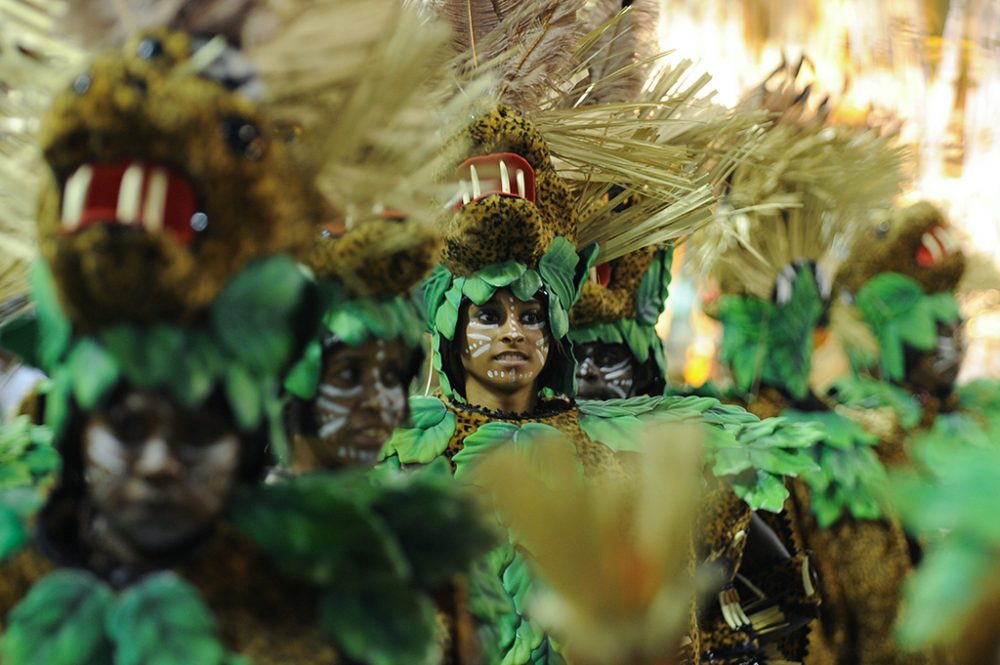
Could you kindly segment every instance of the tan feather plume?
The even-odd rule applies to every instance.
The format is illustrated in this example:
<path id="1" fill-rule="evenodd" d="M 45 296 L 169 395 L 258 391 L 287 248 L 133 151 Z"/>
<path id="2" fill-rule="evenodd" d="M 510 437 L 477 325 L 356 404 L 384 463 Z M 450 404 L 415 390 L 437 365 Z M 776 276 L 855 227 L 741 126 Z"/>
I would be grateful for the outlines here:
<path id="1" fill-rule="evenodd" d="M 873 210 L 891 205 L 902 181 L 901 166 L 906 152 L 893 144 L 893 137 L 871 130 L 829 124 L 826 98 L 816 105 L 812 86 L 795 85 L 803 66 L 801 61 L 793 65 L 783 64 L 749 95 L 746 104 L 780 114 L 777 121 L 743 165 L 729 179 L 727 196 L 716 220 L 691 239 L 687 263 L 701 276 L 714 275 L 725 292 L 736 292 L 769 298 L 780 270 L 800 259 L 815 262 L 824 276 L 831 280 L 857 238 L 867 228 Z M 766 85 L 777 77 L 777 88 Z"/>
<path id="2" fill-rule="evenodd" d="M 506 103 L 529 114 L 551 91 L 570 68 L 578 45 L 586 30 L 579 16 L 585 0 L 434 0 L 426 5 L 431 12 L 447 21 L 453 29 L 453 45 L 458 54 L 457 61 L 464 71 L 489 69 L 496 78 L 496 101 Z"/>
<path id="3" fill-rule="evenodd" d="M 591 0 L 583 10 L 583 23 L 593 36 L 592 43 L 588 44 L 582 55 L 588 69 L 589 97 L 593 103 L 619 102 L 637 99 L 649 73 L 650 58 L 657 53 L 656 28 L 659 17 L 659 0 Z"/>
<path id="4" fill-rule="evenodd" d="M 58 35 L 57 26 L 65 7 L 60 3 L 28 3 L 21 0 L 0 0 L 0 86 L 5 91 L 0 97 L 0 323 L 16 316 L 28 305 L 28 268 L 38 255 L 34 221 L 42 176 L 46 171 L 38 143 L 39 121 L 56 91 L 67 85 L 82 59 L 82 52 L 64 43 Z"/>

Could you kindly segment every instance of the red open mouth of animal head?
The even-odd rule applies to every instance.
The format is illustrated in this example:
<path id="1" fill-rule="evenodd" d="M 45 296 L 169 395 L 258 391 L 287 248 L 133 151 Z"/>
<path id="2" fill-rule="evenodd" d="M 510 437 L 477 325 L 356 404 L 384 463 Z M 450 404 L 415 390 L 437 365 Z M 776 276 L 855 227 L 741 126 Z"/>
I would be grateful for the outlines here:
<path id="1" fill-rule="evenodd" d="M 77 167 L 66 180 L 62 190 L 61 225 L 63 234 L 70 234 L 93 225 L 110 224 L 141 227 L 152 233 L 169 232 L 185 247 L 207 226 L 208 218 L 201 209 L 194 186 L 185 175 L 167 167 L 134 159 L 127 159 L 115 162 L 86 163 Z"/>
<path id="2" fill-rule="evenodd" d="M 459 191 L 456 197 L 456 208 L 494 194 L 523 199 L 536 203 L 536 187 L 534 171 L 526 159 L 514 153 L 494 153 L 469 159 L 457 168 L 456 177 L 459 183 Z"/>
<path id="3" fill-rule="evenodd" d="M 589 279 L 590 282 L 597 284 L 603 287 L 607 287 L 610 283 L 612 279 L 613 271 L 612 262 L 606 262 L 591 268 Z"/>
<path id="4" fill-rule="evenodd" d="M 915 258 L 918 265 L 927 268 L 932 267 L 961 250 L 961 244 L 958 235 L 954 230 L 943 224 L 934 224 L 921 236 L 921 242 L 916 252 Z"/>

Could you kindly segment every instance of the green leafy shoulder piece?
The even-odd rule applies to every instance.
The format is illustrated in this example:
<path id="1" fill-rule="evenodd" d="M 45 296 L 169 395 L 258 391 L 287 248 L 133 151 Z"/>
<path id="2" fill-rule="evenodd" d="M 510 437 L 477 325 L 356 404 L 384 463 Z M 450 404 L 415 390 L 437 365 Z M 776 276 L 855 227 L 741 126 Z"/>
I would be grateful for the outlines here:
<path id="1" fill-rule="evenodd" d="M 813 425 L 792 423 L 780 418 L 761 420 L 741 407 L 722 403 L 715 398 L 692 396 L 657 396 L 617 400 L 580 402 L 581 426 L 590 437 L 618 451 L 635 451 L 635 442 L 644 428 L 656 423 L 698 422 L 702 426 L 707 462 L 717 476 L 725 478 L 737 494 L 752 508 L 779 512 L 788 494 L 783 481 L 785 476 L 795 476 L 816 466 L 808 451 L 822 435 Z"/>
<path id="2" fill-rule="evenodd" d="M 825 309 L 812 270 L 805 266 L 800 266 L 788 301 L 783 306 L 761 298 L 724 295 L 719 303 L 719 318 L 723 325 L 723 338 L 721 348 L 722 361 L 731 368 L 737 388 L 744 396 L 755 392 L 758 385 L 767 385 L 785 389 L 795 398 L 803 398 L 809 392 L 808 379 L 811 367 L 813 332 Z"/>
<path id="3" fill-rule="evenodd" d="M 318 612 L 323 629 L 344 654 L 353 660 L 374 665 L 435 664 L 441 655 L 431 591 L 466 569 L 496 542 L 495 531 L 476 513 L 476 503 L 455 484 L 444 460 L 414 473 L 385 468 L 368 471 L 311 474 L 243 491 L 234 503 L 232 518 L 235 525 L 261 547 L 287 575 L 306 581 L 319 590 Z"/>
<path id="4" fill-rule="evenodd" d="M 994 493 L 983 489 L 996 487 L 1000 481 L 1000 449 L 995 445 L 989 448 L 957 447 L 931 475 L 917 470 L 896 471 L 891 478 L 889 497 L 907 530 L 923 539 L 925 555 L 920 565 L 905 587 L 905 608 L 899 622 L 897 635 L 903 644 L 914 649 L 946 644 L 960 635 L 962 626 L 972 615 L 997 574 L 997 563 L 1000 559 L 1000 521 L 996 520 L 997 507 Z"/>
<path id="5" fill-rule="evenodd" d="M 857 519 L 870 520 L 881 518 L 882 512 L 877 498 L 885 486 L 886 472 L 874 449 L 879 440 L 853 421 L 834 412 L 826 411 L 807 412 L 787 410 L 781 416 L 790 422 L 809 423 L 820 428 L 822 438 L 810 450 L 815 465 L 813 469 L 802 473 L 801 477 L 810 488 L 812 508 L 820 527 L 824 528 L 833 524 L 844 515 L 850 515 Z"/>
<path id="6" fill-rule="evenodd" d="M 954 294 L 947 292 L 925 294 L 922 286 L 915 279 L 899 273 L 889 272 L 880 274 L 867 282 L 856 294 L 855 302 L 864 319 L 874 333 L 880 345 L 880 362 L 883 378 L 894 381 L 902 380 L 905 375 L 904 349 L 907 345 L 920 350 L 931 350 L 937 342 L 937 323 L 955 323 L 961 318 Z"/>
<path id="7" fill-rule="evenodd" d="M 252 431 L 266 423 L 279 456 L 285 451 L 278 378 L 298 351 L 297 333 L 310 317 L 308 290 L 313 287 L 302 269 L 290 257 L 278 256 L 255 261 L 230 280 L 211 307 L 204 325 L 189 327 L 161 324 L 149 326 L 117 325 L 88 336 L 74 335 L 57 300 L 51 274 L 43 262 L 36 263 L 32 276 L 32 290 L 39 326 L 39 358 L 51 377 L 45 387 L 45 420 L 57 441 L 64 431 L 73 401 L 85 411 L 94 407 L 123 379 L 140 388 L 164 388 L 185 405 L 193 406 L 203 402 L 217 385 L 223 388 L 241 431 Z"/>
<path id="8" fill-rule="evenodd" d="M 434 396 L 418 396 L 410 396 L 410 426 L 397 428 L 384 446 L 382 452 L 382 459 L 394 457 L 402 464 L 427 464 L 443 455 L 456 430 L 457 422 L 455 414 L 448 409 L 442 400 Z"/>
<path id="9" fill-rule="evenodd" d="M 62 461 L 53 445 L 51 432 L 47 427 L 33 425 L 27 416 L 21 416 L 8 422 L 0 423 L 0 562 L 26 545 L 32 520 L 44 503 L 49 491 L 55 484 Z"/>
<path id="10" fill-rule="evenodd" d="M 958 408 L 951 412 L 940 413 L 928 429 L 917 431 L 909 442 L 911 454 L 916 462 L 927 472 L 934 475 L 951 464 L 951 458 L 957 452 L 963 450 L 991 450 L 1000 448 L 1000 382 L 990 379 L 981 379 L 959 387 L 956 391 Z"/>
<path id="11" fill-rule="evenodd" d="M 895 412 L 901 426 L 906 429 L 914 428 L 919 424 L 923 415 L 923 409 L 912 393 L 901 387 L 888 382 L 864 376 L 842 377 L 833 383 L 836 401 L 851 408 L 871 409 L 890 408 Z"/>
<path id="12" fill-rule="evenodd" d="M 196 589 L 173 573 L 167 572 L 150 575 L 118 595 L 106 584 L 88 572 L 74 569 L 64 569 L 53 572 L 36 582 L 22 602 L 12 610 L 0 643 L 0 660 L 8 665 L 26 665 L 34 663 L 53 665 L 186 665 L 193 663 L 208 665 L 229 665 L 246 664 L 243 659 L 225 649 L 220 642 L 214 618 Z"/>

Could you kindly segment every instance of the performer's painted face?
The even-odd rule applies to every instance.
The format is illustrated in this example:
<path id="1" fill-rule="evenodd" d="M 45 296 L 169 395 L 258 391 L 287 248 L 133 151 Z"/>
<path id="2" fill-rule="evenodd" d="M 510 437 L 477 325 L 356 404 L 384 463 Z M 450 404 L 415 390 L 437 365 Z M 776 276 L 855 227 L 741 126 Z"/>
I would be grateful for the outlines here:
<path id="1" fill-rule="evenodd" d="M 354 348 L 341 342 L 325 353 L 324 368 L 318 395 L 313 406 L 319 438 L 313 452 L 325 468 L 374 463 L 382 446 L 402 420 L 406 412 L 411 350 L 400 340 L 388 341 L 371 339 Z"/>
<path id="2" fill-rule="evenodd" d="M 627 345 L 618 343 L 589 342 L 574 345 L 574 354 L 578 363 L 576 375 L 578 386 L 578 397 L 582 399 L 594 399 L 601 400 L 634 397 L 637 383 L 638 365 Z"/>
<path id="3" fill-rule="evenodd" d="M 104 516 L 123 538 L 142 551 L 153 553 L 181 545 L 207 528 L 220 514 L 235 482 L 239 461 L 240 443 L 234 427 L 221 415 L 204 406 L 193 410 L 162 394 L 148 391 L 128 390 L 106 407 L 93 413 L 86 422 L 83 437 L 84 476 L 88 497 L 98 513 Z"/>
<path id="4" fill-rule="evenodd" d="M 489 301 L 480 306 L 470 303 L 463 321 L 464 339 L 459 339 L 461 361 L 468 379 L 499 392 L 516 392 L 536 384 L 549 356 L 550 336 L 545 305 L 537 299 L 523 301 L 516 299 L 508 287 L 497 290 Z"/>

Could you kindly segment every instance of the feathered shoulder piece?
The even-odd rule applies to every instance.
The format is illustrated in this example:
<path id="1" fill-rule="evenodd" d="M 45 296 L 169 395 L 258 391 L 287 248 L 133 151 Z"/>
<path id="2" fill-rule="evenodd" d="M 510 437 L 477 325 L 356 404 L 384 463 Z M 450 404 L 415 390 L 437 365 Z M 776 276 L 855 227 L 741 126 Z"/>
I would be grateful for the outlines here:
<path id="1" fill-rule="evenodd" d="M 794 273 L 796 264 L 810 264 L 824 296 L 829 295 L 832 278 L 874 209 L 889 206 L 900 185 L 901 150 L 892 147 L 891 138 L 875 131 L 835 125 L 829 121 L 829 99 L 815 103 L 812 85 L 801 84 L 802 61 L 793 66 L 783 64 L 747 98 L 746 103 L 777 115 L 776 124 L 766 132 L 762 143 L 732 175 L 716 221 L 691 239 L 690 255 L 697 270 L 715 277 L 723 292 L 772 298 L 782 275 Z"/>

